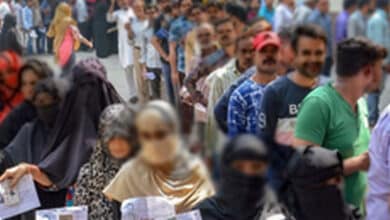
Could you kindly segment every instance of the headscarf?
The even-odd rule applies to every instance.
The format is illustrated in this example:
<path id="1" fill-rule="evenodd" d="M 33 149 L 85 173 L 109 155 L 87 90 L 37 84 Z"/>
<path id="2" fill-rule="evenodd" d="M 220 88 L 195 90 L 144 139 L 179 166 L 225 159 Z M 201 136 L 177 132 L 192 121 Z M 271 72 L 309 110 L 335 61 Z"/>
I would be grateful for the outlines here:
<path id="1" fill-rule="evenodd" d="M 152 101 L 146 105 L 137 117 L 137 131 L 139 134 L 141 125 L 143 129 L 147 128 L 156 132 L 157 129 L 162 127 L 169 128 L 171 133 L 162 140 L 144 141 L 140 139 L 141 147 L 139 154 L 133 159 L 124 164 L 118 173 L 108 186 L 104 190 L 104 194 L 117 201 L 122 202 L 129 198 L 149 196 L 161 196 L 166 198 L 175 205 L 176 211 L 180 212 L 190 210 L 197 203 L 213 194 L 214 190 L 206 168 L 200 160 L 189 154 L 187 150 L 182 147 L 180 139 L 177 114 L 173 108 L 167 103 L 163 101 Z"/>
<path id="2" fill-rule="evenodd" d="M 122 101 L 112 85 L 106 78 L 106 71 L 103 65 L 95 58 L 89 58 L 79 62 L 73 69 L 73 75 L 72 86 L 65 99 L 64 103 L 56 120 L 53 130 L 53 134 L 48 142 L 48 144 L 43 153 L 44 157 L 39 166 L 49 177 L 52 182 L 60 189 L 65 188 L 72 184 L 76 179 L 82 165 L 87 162 L 92 152 L 92 147 L 97 139 L 98 135 L 97 133 L 100 114 L 107 106 Z"/>
<path id="3" fill-rule="evenodd" d="M 66 33 L 69 27 L 73 25 L 77 27 L 77 23 L 72 17 L 72 10 L 71 6 L 64 2 L 62 2 L 57 6 L 54 17 L 49 27 L 49 29 L 47 33 L 47 36 L 53 38 L 54 36 L 53 47 L 53 51 L 56 55 L 56 59 L 58 60 L 58 55 L 60 46 L 64 39 Z M 74 45 L 74 50 L 78 50 L 80 46 L 80 42 L 75 40 Z"/>
<path id="4" fill-rule="evenodd" d="M 297 219 L 304 220 L 310 220 L 314 219 L 319 220 L 326 220 L 330 219 L 335 220 L 347 220 L 352 219 L 348 212 L 348 208 L 344 202 L 341 190 L 338 186 L 325 184 L 325 181 L 333 177 L 341 176 L 343 173 L 343 165 L 341 156 L 337 151 L 333 151 L 320 147 L 306 147 L 306 148 L 298 150 L 289 162 L 288 169 L 288 175 L 292 184 L 292 188 L 296 202 L 296 211 Z"/>
<path id="5" fill-rule="evenodd" d="M 23 49 L 19 42 L 18 41 L 18 37 L 16 33 L 16 27 L 17 23 L 16 16 L 12 14 L 8 14 L 4 17 L 2 29 L 0 33 L 0 52 L 11 50 L 20 55 L 22 54 Z"/>
<path id="6" fill-rule="evenodd" d="M 102 191 L 104 188 L 116 174 L 124 161 L 134 155 L 137 150 L 137 145 L 135 127 L 134 123 L 135 115 L 125 104 L 115 104 L 107 107 L 103 112 L 100 118 L 98 135 L 99 133 L 99 140 L 89 161 L 82 167 L 76 184 L 75 201 L 75 205 L 88 205 L 89 209 L 89 219 L 102 220 L 115 218 L 114 217 L 113 209 L 110 201 L 103 195 Z M 132 154 L 123 160 L 119 161 L 111 157 L 108 148 L 108 142 L 115 137 L 121 137 L 126 139 L 132 148 Z"/>
<path id="7" fill-rule="evenodd" d="M 223 151 L 221 162 L 221 178 L 220 187 L 217 195 L 204 201 L 197 206 L 200 210 L 204 220 L 218 219 L 230 220 L 234 220 L 238 219 L 243 220 L 253 220 L 262 210 L 270 195 L 266 186 L 266 178 L 262 175 L 248 176 L 231 167 L 233 162 L 239 160 L 252 160 L 268 162 L 268 154 L 265 144 L 255 137 L 250 135 L 240 135 L 228 142 Z"/>
<path id="8" fill-rule="evenodd" d="M 6 116 L 12 109 L 23 101 L 23 96 L 18 87 L 19 85 L 19 70 L 21 66 L 22 61 L 19 55 L 12 51 L 5 51 L 0 54 L 0 124 Z"/>

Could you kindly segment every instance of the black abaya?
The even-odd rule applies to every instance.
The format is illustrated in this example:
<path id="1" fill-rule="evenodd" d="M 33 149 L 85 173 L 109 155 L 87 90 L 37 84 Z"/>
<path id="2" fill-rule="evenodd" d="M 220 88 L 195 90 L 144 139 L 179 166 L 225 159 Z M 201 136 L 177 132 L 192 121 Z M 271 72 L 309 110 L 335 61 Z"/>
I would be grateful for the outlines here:
<path id="1" fill-rule="evenodd" d="M 97 57 L 102 58 L 108 57 L 110 55 L 114 52 L 113 48 L 117 48 L 117 43 L 116 45 L 112 38 L 113 33 L 107 33 L 108 29 L 112 28 L 114 26 L 106 21 L 106 15 L 108 11 L 109 6 L 106 1 L 107 0 L 99 0 L 96 5 L 94 18 L 93 20 L 94 44 L 96 49 L 96 53 Z"/>

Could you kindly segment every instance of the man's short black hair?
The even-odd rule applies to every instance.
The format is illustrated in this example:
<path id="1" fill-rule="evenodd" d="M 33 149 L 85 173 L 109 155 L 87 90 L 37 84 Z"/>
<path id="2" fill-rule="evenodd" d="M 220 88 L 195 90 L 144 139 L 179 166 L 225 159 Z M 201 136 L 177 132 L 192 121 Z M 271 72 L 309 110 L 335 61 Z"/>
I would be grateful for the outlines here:
<path id="1" fill-rule="evenodd" d="M 379 60 L 384 59 L 387 55 L 386 49 L 381 46 L 377 45 L 373 43 L 369 40 L 365 38 L 361 37 L 354 37 L 341 42 L 337 45 L 336 66 L 336 72 L 338 76 L 345 77 L 351 77 L 355 75 L 364 67 L 368 65 L 373 64 Z"/>
<path id="2" fill-rule="evenodd" d="M 303 25 L 299 25 L 296 27 L 295 28 L 292 34 L 291 43 L 293 49 L 296 53 L 298 50 L 298 43 L 300 38 L 302 37 L 306 37 L 315 39 L 319 39 L 323 41 L 326 46 L 327 42 L 327 38 L 325 33 L 322 29 L 322 28 L 316 25 L 312 24 L 307 24 Z"/>
<path id="3" fill-rule="evenodd" d="M 381 9 L 385 9 L 389 6 L 390 2 L 389 0 L 377 0 L 376 5 L 376 7 Z"/>
<path id="4" fill-rule="evenodd" d="M 194 3 L 189 10 L 188 13 L 191 14 L 193 10 L 200 9 L 198 10 L 203 10 L 203 6 L 202 5 L 198 3 Z"/>
<path id="5" fill-rule="evenodd" d="M 352 7 L 357 5 L 357 0 L 344 0 L 343 7 L 345 10 L 346 10 Z"/>
<path id="6" fill-rule="evenodd" d="M 216 29 L 220 26 L 226 23 L 232 23 L 232 20 L 229 18 L 222 18 L 224 19 L 220 19 L 218 20 L 213 23 L 215 29 Z"/>
<path id="7" fill-rule="evenodd" d="M 225 7 L 226 12 L 230 15 L 235 17 L 239 19 L 241 22 L 246 23 L 247 17 L 247 13 L 246 9 L 242 6 L 237 4 L 231 3 L 227 3 Z"/>
<path id="8" fill-rule="evenodd" d="M 216 8 L 220 10 L 223 10 L 224 6 L 222 3 L 214 1 L 210 1 L 212 2 L 208 2 L 206 5 L 206 8 L 212 8 L 212 7 Z"/>
<path id="9" fill-rule="evenodd" d="M 359 0 L 358 3 L 358 7 L 361 8 L 367 5 L 370 5 L 368 4 L 372 1 L 370 0 Z"/>

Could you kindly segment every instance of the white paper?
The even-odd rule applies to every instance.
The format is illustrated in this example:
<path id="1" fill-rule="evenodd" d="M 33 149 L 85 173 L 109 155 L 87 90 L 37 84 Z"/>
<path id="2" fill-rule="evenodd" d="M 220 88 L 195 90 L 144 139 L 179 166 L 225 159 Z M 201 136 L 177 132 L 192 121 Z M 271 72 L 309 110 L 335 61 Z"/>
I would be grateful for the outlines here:
<path id="1" fill-rule="evenodd" d="M 206 123 L 208 120 L 207 108 L 203 105 L 199 103 L 196 103 L 194 107 L 195 107 L 194 113 L 195 115 L 195 121 L 198 122 L 202 122 Z"/>
<path id="2" fill-rule="evenodd" d="M 184 213 L 180 214 L 179 213 L 176 217 L 176 220 L 202 220 L 202 218 L 199 210 L 195 210 L 193 211 Z"/>
<path id="3" fill-rule="evenodd" d="M 4 199 L 0 198 L 0 219 L 7 218 L 21 214 L 36 208 L 40 207 L 40 203 L 32 177 L 30 174 L 29 174 L 22 177 L 15 188 L 14 191 L 20 195 L 19 199 L 20 199 L 19 203 L 11 206 L 6 206 L 4 203 Z M 0 184 L 0 197 L 3 191 L 5 190 L 3 186 L 4 182 Z"/>
<path id="4" fill-rule="evenodd" d="M 40 210 L 36 211 L 36 220 L 88 220 L 88 207 L 86 206 L 75 206 L 73 207 L 68 207 L 52 209 Z"/>
<path id="5" fill-rule="evenodd" d="M 122 216 L 122 220 L 175 220 L 175 214 L 176 216 L 175 207 L 168 200 L 162 197 L 144 197 L 140 198 L 135 198 L 124 201 L 121 207 Z"/>

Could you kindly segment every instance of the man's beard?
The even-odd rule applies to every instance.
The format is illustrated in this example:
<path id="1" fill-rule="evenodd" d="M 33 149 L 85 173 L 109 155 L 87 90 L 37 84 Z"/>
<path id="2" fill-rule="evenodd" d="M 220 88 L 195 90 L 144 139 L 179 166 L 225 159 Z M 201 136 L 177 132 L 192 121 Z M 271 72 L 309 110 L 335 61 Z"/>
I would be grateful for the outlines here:
<path id="1" fill-rule="evenodd" d="M 323 63 L 314 63 L 314 65 L 317 65 L 318 69 L 318 71 L 309 71 L 307 66 L 309 65 L 307 64 L 302 64 L 304 65 L 297 66 L 297 70 L 303 75 L 309 78 L 317 78 L 321 73 L 323 67 Z"/>

